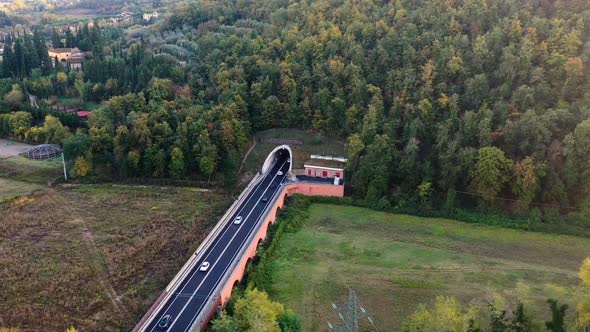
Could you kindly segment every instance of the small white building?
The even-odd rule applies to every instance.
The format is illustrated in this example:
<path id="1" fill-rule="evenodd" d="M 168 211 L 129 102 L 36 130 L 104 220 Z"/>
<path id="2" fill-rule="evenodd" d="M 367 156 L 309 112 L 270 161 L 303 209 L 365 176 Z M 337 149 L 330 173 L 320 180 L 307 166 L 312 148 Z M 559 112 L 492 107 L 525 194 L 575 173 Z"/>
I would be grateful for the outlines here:
<path id="1" fill-rule="evenodd" d="M 146 22 L 148 22 L 152 20 L 153 18 L 154 20 L 156 19 L 160 16 L 159 15 L 157 11 L 152 12 L 154 13 L 144 13 L 143 16 L 143 20 Z"/>
<path id="2" fill-rule="evenodd" d="M 305 175 L 307 176 L 327 178 L 337 178 L 341 179 L 344 178 L 344 169 L 347 158 L 341 157 L 328 156 L 318 155 L 311 155 L 309 160 L 304 163 Z"/>

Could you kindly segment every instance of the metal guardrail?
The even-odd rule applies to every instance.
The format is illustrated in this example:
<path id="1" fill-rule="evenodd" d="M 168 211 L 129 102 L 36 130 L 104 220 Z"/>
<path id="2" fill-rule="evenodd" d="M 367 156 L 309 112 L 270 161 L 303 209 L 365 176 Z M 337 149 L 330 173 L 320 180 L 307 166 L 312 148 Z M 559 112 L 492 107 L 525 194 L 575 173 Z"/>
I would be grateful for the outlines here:
<path id="1" fill-rule="evenodd" d="M 209 318 L 210 313 L 217 309 L 216 307 L 219 301 L 219 295 L 227 283 L 229 278 L 233 275 L 233 273 L 248 249 L 249 245 L 241 246 L 241 247 L 237 254 L 219 282 L 211 294 L 217 294 L 209 298 L 195 321 L 191 326 L 189 330 L 193 331 L 197 331 L 197 329 L 204 325 Z M 257 221 L 257 226 L 252 229 L 245 242 L 249 244 L 253 243 L 254 238 L 264 224 L 264 222 L 268 216 L 272 209 L 267 208 Z M 278 198 L 283 194 L 286 189 L 288 182 L 281 185 L 280 189 L 277 191 L 269 201 L 270 202 L 269 206 L 274 206 Z"/>
<path id="2" fill-rule="evenodd" d="M 166 294 L 154 309 L 149 314 L 145 320 L 140 322 L 134 329 L 134 331 L 145 331 L 145 327 L 149 325 L 154 320 L 156 315 L 168 301 L 175 292 L 171 291 L 177 289 L 188 273 L 190 273 L 202 256 L 204 249 L 208 248 L 226 224 L 229 218 L 235 211 L 238 208 L 245 197 L 258 182 L 265 178 L 258 172 L 222 217 L 213 229 L 195 251 L 168 285 L 165 289 Z"/>

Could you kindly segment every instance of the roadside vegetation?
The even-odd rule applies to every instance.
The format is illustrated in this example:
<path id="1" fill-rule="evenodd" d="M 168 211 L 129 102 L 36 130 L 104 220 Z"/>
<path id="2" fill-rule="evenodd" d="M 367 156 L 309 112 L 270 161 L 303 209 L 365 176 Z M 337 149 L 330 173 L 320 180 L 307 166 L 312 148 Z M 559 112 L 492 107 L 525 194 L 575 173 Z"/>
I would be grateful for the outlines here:
<path id="1" fill-rule="evenodd" d="M 0 326 L 17 328 L 21 331 L 65 331 L 71 324 L 81 331 L 130 330 L 145 313 L 186 260 L 205 237 L 229 204 L 223 192 L 203 190 L 196 188 L 174 188 L 98 185 L 81 185 L 46 189 L 0 205 L 0 281 Z"/>
<path id="2" fill-rule="evenodd" d="M 557 300 L 557 307 L 567 303 L 564 320 L 566 327 L 575 328 L 577 316 L 590 295 L 590 289 L 582 285 L 580 267 L 585 258 L 590 256 L 590 239 L 567 236 L 535 233 L 489 226 L 467 224 L 448 219 L 417 217 L 373 211 L 360 207 L 312 203 L 309 198 L 297 197 L 290 202 L 273 231 L 273 239 L 262 252 L 260 259 L 250 275 L 249 282 L 270 294 L 271 298 L 292 309 L 301 318 L 303 331 L 323 330 L 328 321 L 335 323 L 338 319 L 330 304 L 345 302 L 349 287 L 355 289 L 362 303 L 382 330 L 401 330 L 405 319 L 407 331 L 429 331 L 428 325 L 417 328 L 420 319 L 427 325 L 426 309 L 432 303 L 441 310 L 453 309 L 463 321 L 469 308 L 480 310 L 479 323 L 506 310 L 505 325 L 514 324 L 511 320 L 518 312 L 519 305 L 523 304 L 523 314 L 533 327 L 543 329 L 552 316 L 547 299 Z M 459 327 L 449 331 L 465 331 Z"/>

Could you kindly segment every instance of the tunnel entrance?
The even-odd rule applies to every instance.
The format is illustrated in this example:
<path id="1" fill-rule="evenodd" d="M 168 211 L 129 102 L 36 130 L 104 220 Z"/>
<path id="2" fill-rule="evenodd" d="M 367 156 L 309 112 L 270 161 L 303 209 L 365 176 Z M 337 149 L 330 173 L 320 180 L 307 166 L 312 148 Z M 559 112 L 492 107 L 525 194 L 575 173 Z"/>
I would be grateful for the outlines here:
<path id="1" fill-rule="evenodd" d="M 286 157 L 290 159 L 289 166 L 289 171 L 293 170 L 292 169 L 292 159 L 293 155 L 290 146 L 286 145 L 281 145 L 274 148 L 268 156 L 265 161 L 263 165 L 261 171 L 263 175 L 267 172 L 277 159 Z"/>

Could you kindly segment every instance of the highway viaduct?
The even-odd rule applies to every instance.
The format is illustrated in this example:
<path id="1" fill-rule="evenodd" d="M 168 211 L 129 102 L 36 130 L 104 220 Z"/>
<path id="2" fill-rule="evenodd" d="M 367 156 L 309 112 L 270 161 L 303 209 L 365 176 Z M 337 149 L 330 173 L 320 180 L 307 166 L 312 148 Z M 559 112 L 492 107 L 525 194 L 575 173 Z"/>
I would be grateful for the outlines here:
<path id="1" fill-rule="evenodd" d="M 234 285 L 242 280 L 248 263 L 255 255 L 259 243 L 265 239 L 270 225 L 276 220 L 277 211 L 283 207 L 286 197 L 295 194 L 314 196 L 331 196 L 342 197 L 344 193 L 344 186 L 321 180 L 316 181 L 308 178 L 304 181 L 297 180 L 291 173 L 293 156 L 290 146 L 282 145 L 276 147 L 267 157 L 261 169 L 246 187 L 199 247 L 172 280 L 160 296 L 134 328 L 133 332 L 158 331 L 201 331 L 217 310 L 225 306 L 231 295 Z M 167 327 L 159 328 L 158 321 L 169 315 L 170 319 Z M 207 271 L 199 271 L 203 262 L 208 262 L 210 266 Z M 234 220 L 239 216 L 243 219 L 240 224 L 235 224 Z"/>

